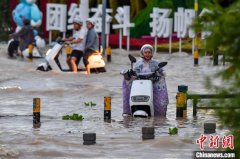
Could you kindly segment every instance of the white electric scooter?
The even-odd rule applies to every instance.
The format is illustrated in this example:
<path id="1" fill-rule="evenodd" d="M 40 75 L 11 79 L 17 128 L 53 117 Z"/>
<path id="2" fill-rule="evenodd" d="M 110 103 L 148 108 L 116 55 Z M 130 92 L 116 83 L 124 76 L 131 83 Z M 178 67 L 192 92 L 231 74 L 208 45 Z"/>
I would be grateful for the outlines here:
<path id="1" fill-rule="evenodd" d="M 36 44 L 33 45 L 32 56 L 34 58 L 43 58 L 43 56 L 38 47 L 38 44 L 40 44 L 41 48 L 44 48 L 45 46 L 45 41 L 39 37 L 38 36 L 35 38 Z M 27 58 L 29 57 L 29 49 L 27 48 L 21 52 L 22 57 Z M 8 41 L 8 47 L 11 47 L 10 44 L 11 46 L 11 43 L 15 40 L 11 39 Z"/>
<path id="2" fill-rule="evenodd" d="M 131 114 L 134 117 L 146 117 L 153 116 L 154 114 L 153 95 L 153 83 L 159 79 L 161 72 L 159 74 L 159 70 L 166 65 L 167 65 L 167 62 L 162 62 L 158 64 L 159 68 L 154 72 L 146 74 L 138 74 L 131 69 L 127 71 L 121 72 L 121 74 L 126 75 L 132 79 L 134 79 L 131 86 L 130 97 L 129 99 Z M 129 58 L 131 62 L 131 66 L 133 69 L 133 63 L 137 62 L 136 61 L 136 58 L 129 54 Z"/>
<path id="3" fill-rule="evenodd" d="M 62 67 L 58 58 L 64 46 L 64 41 L 60 40 L 59 39 L 55 45 L 54 45 L 52 49 L 50 49 L 47 51 L 45 59 L 47 61 L 41 64 L 37 67 L 37 70 L 46 71 L 52 70 L 60 72 L 69 72 L 72 70 L 62 68 Z M 88 60 L 91 71 L 92 72 L 106 72 L 104 59 L 103 58 L 100 52 L 98 53 L 96 53 L 90 56 Z M 78 71 L 84 71 L 84 69 L 78 69 Z"/>
<path id="4" fill-rule="evenodd" d="M 40 51 L 41 48 L 45 48 L 46 44 L 44 39 L 43 39 L 39 36 L 35 36 L 35 44 L 32 46 L 34 46 L 32 52 L 33 59 L 34 58 L 42 58 L 44 57 L 42 53 Z M 29 52 L 28 48 L 26 49 L 22 52 L 22 54 L 24 57 L 28 57 L 29 56 Z"/>

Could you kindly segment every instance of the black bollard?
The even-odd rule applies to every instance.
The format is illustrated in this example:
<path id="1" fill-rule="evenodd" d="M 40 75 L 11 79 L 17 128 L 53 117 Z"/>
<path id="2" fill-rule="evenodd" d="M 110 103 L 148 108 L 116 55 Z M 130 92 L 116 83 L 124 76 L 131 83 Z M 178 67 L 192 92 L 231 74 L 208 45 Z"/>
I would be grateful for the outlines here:
<path id="1" fill-rule="evenodd" d="M 40 98 L 34 98 L 33 101 L 33 128 L 40 128 L 41 124 L 40 119 Z"/>
<path id="2" fill-rule="evenodd" d="M 30 62 L 34 61 L 33 60 L 33 44 L 29 44 L 28 46 L 29 56 L 30 57 L 28 57 Z"/>
<path id="3" fill-rule="evenodd" d="M 225 66 L 225 61 L 226 61 L 225 57 L 225 53 L 223 53 L 223 66 Z"/>
<path id="4" fill-rule="evenodd" d="M 110 62 L 111 62 L 111 47 L 107 47 L 106 49 L 107 61 Z"/>
<path id="5" fill-rule="evenodd" d="M 176 117 L 182 117 L 186 118 L 187 116 L 187 96 L 188 86 L 183 85 L 179 85 L 181 86 L 178 86 L 178 92 L 176 98 Z"/>
<path id="6" fill-rule="evenodd" d="M 219 62 L 218 63 L 219 59 L 218 61 L 219 57 L 218 58 L 219 54 L 218 54 L 217 50 L 214 50 L 213 53 L 213 65 L 216 66 L 217 66 Z"/>
<path id="7" fill-rule="evenodd" d="M 104 121 L 111 121 L 111 97 L 104 97 Z"/>
<path id="8" fill-rule="evenodd" d="M 208 122 L 204 123 L 204 133 L 207 134 L 211 134 L 216 132 L 216 123 L 212 122 Z"/>
<path id="9" fill-rule="evenodd" d="M 92 145 L 96 143 L 96 133 L 84 133 L 83 136 L 83 145 Z"/>
<path id="10" fill-rule="evenodd" d="M 198 66 L 198 61 L 199 57 L 198 48 L 196 46 L 194 49 L 194 66 Z"/>
<path id="11" fill-rule="evenodd" d="M 145 140 L 150 139 L 154 139 L 155 137 L 155 131 L 154 127 L 142 127 L 142 139 Z"/>

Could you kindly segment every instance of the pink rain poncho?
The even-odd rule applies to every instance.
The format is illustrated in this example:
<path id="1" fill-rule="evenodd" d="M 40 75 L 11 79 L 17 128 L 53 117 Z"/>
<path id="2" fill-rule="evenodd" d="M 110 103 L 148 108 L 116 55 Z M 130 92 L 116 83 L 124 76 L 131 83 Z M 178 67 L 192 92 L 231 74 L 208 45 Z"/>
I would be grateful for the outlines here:
<path id="1" fill-rule="evenodd" d="M 153 98 L 154 112 L 154 116 L 166 117 L 167 106 L 169 102 L 168 96 L 167 87 L 164 74 L 161 72 L 164 70 L 160 69 L 159 71 L 162 76 L 159 79 L 159 80 L 153 83 Z M 129 102 L 131 87 L 132 81 L 135 79 L 126 80 L 125 78 L 123 81 L 123 113 L 126 114 L 131 114 L 130 106 Z M 146 62 L 142 58 L 136 62 L 133 69 L 136 73 L 143 73 L 143 70 L 146 74 L 146 70 L 149 70 L 149 72 L 154 72 L 158 67 L 158 62 L 154 60 L 150 60 L 148 63 L 148 69 L 146 69 L 145 64 L 146 66 Z"/>

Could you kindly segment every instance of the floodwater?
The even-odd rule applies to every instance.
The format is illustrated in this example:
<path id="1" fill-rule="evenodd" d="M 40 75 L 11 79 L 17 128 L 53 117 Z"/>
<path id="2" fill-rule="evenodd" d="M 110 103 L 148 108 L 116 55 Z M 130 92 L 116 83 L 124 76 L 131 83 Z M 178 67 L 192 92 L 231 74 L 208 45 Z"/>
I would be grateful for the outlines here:
<path id="1" fill-rule="evenodd" d="M 128 59 L 126 51 L 112 50 L 112 62 L 107 64 L 107 72 L 88 76 L 83 73 L 74 74 L 70 73 L 44 72 L 36 71 L 36 67 L 42 61 L 39 59 L 29 62 L 18 59 L 14 60 L 6 58 L 6 45 L 1 45 L 0 50 L 0 155 L 0 159 L 11 158 L 32 159 L 45 158 L 43 159 L 54 158 L 62 159 L 69 158 L 94 158 L 98 159 L 105 158 L 124 158 L 137 159 L 141 158 L 166 159 L 185 159 L 192 158 L 193 151 L 200 150 L 196 142 L 203 132 L 203 123 L 207 121 L 217 121 L 213 111 L 199 111 L 196 118 L 192 118 L 192 105 L 190 100 L 188 103 L 188 115 L 187 119 L 176 119 L 176 101 L 177 85 L 188 85 L 189 92 L 200 93 L 211 93 L 204 86 L 204 77 L 209 74 L 212 74 L 218 70 L 222 69 L 223 66 L 213 67 L 208 57 L 201 58 L 199 62 L 201 66 L 193 67 L 193 60 L 192 56 L 183 53 L 179 54 L 156 54 L 155 58 L 161 61 L 168 61 L 168 65 L 165 67 L 170 103 L 168 106 L 167 118 L 161 118 L 135 119 L 122 117 L 122 78 L 119 72 L 123 69 L 130 68 L 130 63 Z M 41 97 L 41 127 L 33 130 L 32 117 L 33 98 Z M 112 121 L 109 123 L 103 121 L 103 102 L 104 96 L 112 96 Z M 141 128 L 144 126 L 155 126 L 155 140 L 142 140 Z M 94 132 L 97 134 L 96 145 L 84 146 L 82 137 L 84 132 Z M 61 120 L 64 114 L 78 113 L 84 116 L 84 121 L 71 121 Z M 179 127 L 178 135 L 170 136 L 168 133 L 168 127 Z M 228 131 L 220 128 L 218 121 L 216 134 L 221 135 Z M 97 105 L 93 107 L 86 107 L 83 102 L 95 102 Z M 64 61 L 65 55 L 62 55 L 60 60 Z M 136 55 L 138 52 L 131 52 Z"/>

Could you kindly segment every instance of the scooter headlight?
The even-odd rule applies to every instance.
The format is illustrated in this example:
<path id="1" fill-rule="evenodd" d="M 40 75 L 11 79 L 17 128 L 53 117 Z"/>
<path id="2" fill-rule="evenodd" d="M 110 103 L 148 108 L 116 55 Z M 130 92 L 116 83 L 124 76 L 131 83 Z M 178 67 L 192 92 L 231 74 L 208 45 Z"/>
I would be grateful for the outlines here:
<path id="1" fill-rule="evenodd" d="M 135 96 L 131 97 L 132 102 L 148 102 L 150 98 L 149 96 Z"/>

